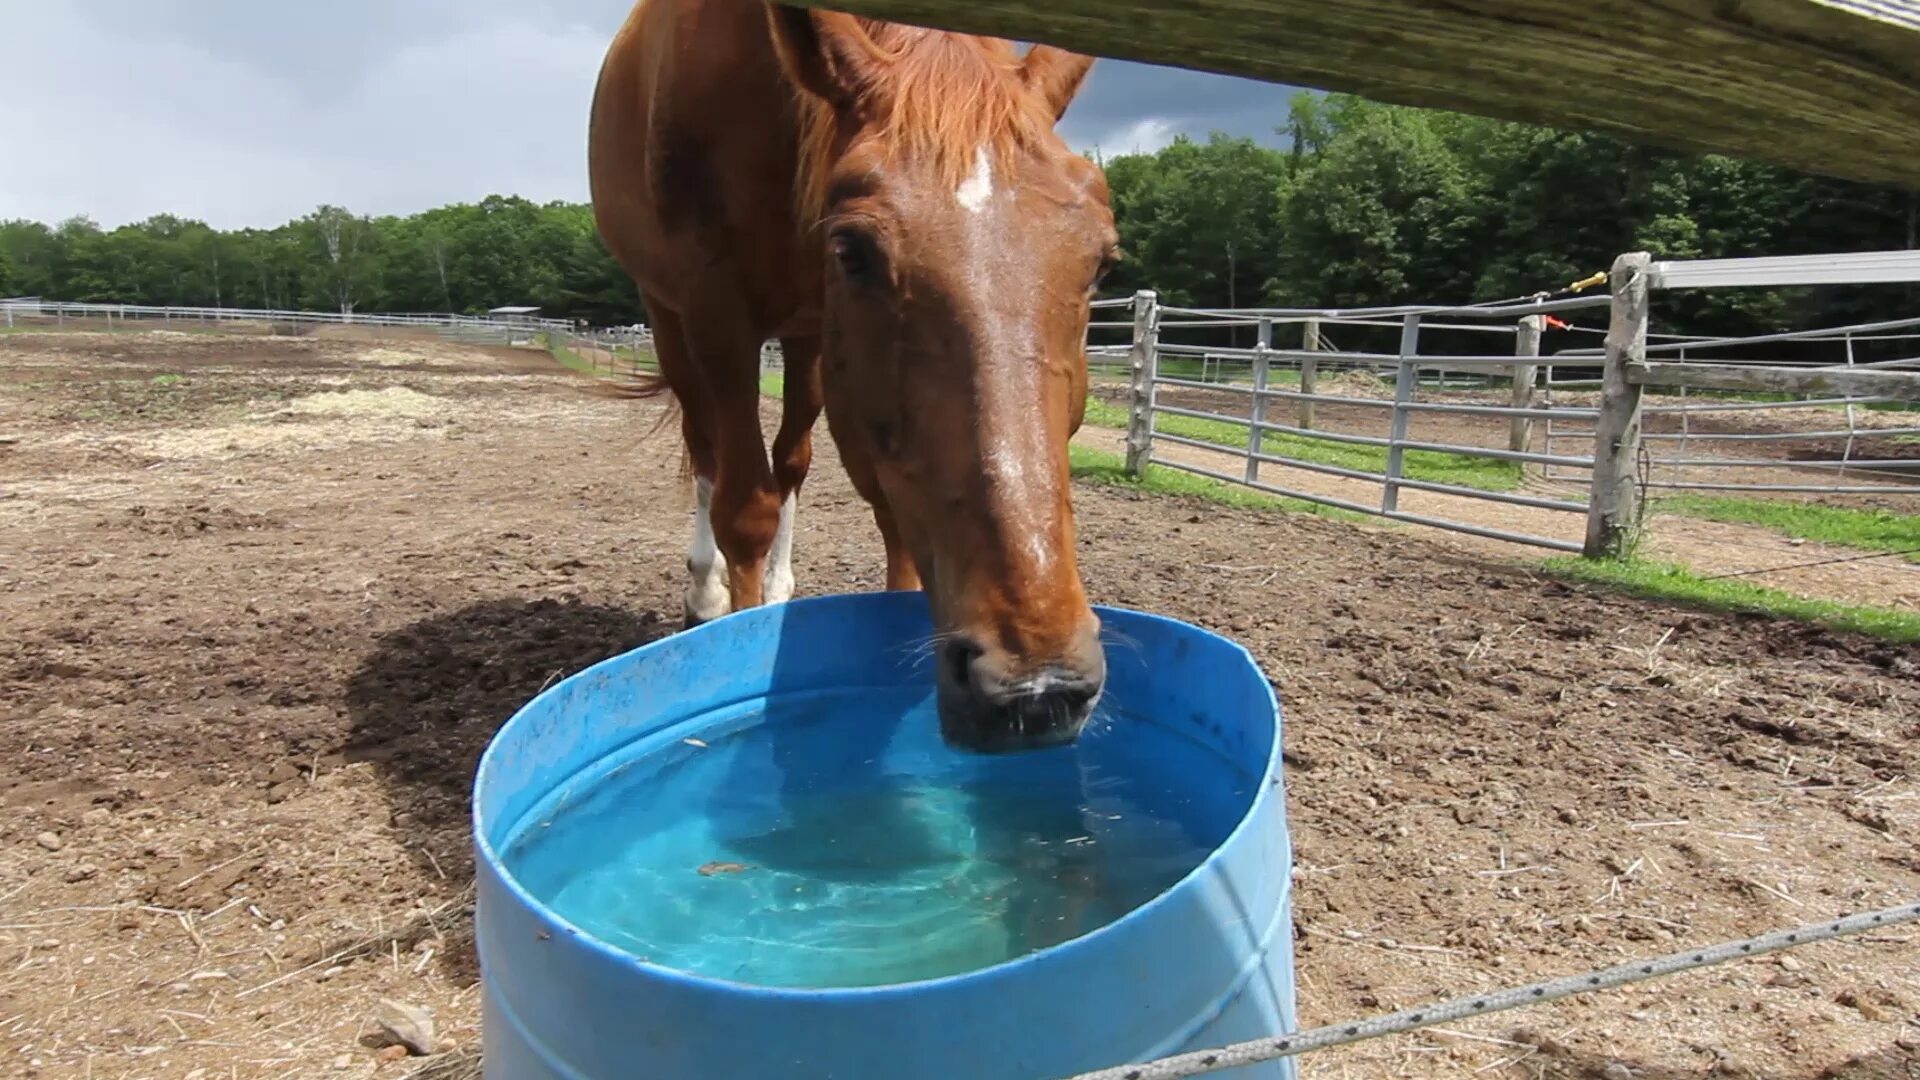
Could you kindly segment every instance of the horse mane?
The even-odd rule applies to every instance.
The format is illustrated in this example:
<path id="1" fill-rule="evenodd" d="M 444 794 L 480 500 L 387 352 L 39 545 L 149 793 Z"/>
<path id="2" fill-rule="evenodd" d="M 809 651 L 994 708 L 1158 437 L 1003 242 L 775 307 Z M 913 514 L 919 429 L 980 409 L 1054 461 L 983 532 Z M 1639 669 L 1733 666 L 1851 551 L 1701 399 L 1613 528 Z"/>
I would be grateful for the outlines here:
<path id="1" fill-rule="evenodd" d="M 884 116 L 870 118 L 890 160 L 905 157 L 930 164 L 941 181 L 957 189 L 976 166 L 976 153 L 984 147 L 996 162 L 1037 145 L 1053 129 L 1054 115 L 1020 78 L 1021 57 L 1007 40 L 911 27 L 862 18 L 863 46 L 886 65 L 890 106 Z M 811 226 L 825 215 L 831 166 L 845 146 L 833 106 L 796 86 L 800 119 L 799 158 L 795 194 L 802 221 Z"/>

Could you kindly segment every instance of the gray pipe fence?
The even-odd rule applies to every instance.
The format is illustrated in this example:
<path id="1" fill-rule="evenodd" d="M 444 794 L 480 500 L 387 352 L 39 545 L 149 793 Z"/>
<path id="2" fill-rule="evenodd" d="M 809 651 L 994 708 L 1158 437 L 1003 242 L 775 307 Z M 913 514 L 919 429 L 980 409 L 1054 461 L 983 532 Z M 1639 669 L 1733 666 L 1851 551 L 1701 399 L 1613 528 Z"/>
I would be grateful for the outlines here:
<path id="1" fill-rule="evenodd" d="M 1658 263 L 1644 253 L 1622 255 L 1604 278 L 1605 292 L 1478 304 L 1329 309 L 1195 309 L 1164 305 L 1153 291 L 1095 303 L 1094 332 L 1130 328 L 1129 344 L 1089 343 L 1094 370 L 1123 368 L 1127 376 L 1126 469 L 1133 475 L 1162 466 L 1284 497 L 1378 517 L 1594 557 L 1625 555 L 1636 540 L 1644 496 L 1653 489 L 1920 496 L 1920 455 L 1887 454 L 1885 447 L 1920 434 L 1920 355 L 1858 363 L 1860 343 L 1920 342 L 1920 317 L 1789 334 L 1719 339 L 1649 333 L 1652 295 L 1662 289 L 1920 281 L 1920 251 Z M 1540 353 L 1548 318 L 1606 311 L 1604 345 Z M 1566 514 L 1566 530 L 1524 531 L 1452 499 Z M 1810 420 L 1791 430 L 1728 431 L 1710 418 L 1762 409 Z M 1723 447 L 1843 441 L 1837 455 L 1721 453 Z M 1739 354 L 1784 343 L 1838 352 L 1784 363 Z M 1468 442 L 1446 418 L 1493 419 L 1506 438 Z M 1371 497 L 1304 483 L 1303 475 L 1373 485 Z M 1775 470 L 1778 483 L 1719 478 L 1749 468 Z M 1337 409 L 1346 427 L 1374 416 L 1374 431 L 1335 430 L 1325 421 Z M 1247 346 L 1220 346 L 1221 334 L 1247 328 L 1254 340 Z M 1408 493 L 1448 497 L 1408 509 Z M 1398 328 L 1397 347 L 1381 348 L 1384 330 Z M 1476 476 L 1472 463 L 1493 464 L 1495 472 Z M 1648 417 L 1658 417 L 1663 430 L 1647 431 Z"/>

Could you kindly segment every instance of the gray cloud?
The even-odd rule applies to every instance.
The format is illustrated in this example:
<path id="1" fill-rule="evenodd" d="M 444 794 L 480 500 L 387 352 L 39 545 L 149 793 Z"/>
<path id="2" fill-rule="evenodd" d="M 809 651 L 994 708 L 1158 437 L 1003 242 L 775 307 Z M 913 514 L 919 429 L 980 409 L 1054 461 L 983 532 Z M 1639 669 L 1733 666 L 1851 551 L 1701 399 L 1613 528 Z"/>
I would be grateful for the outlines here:
<path id="1" fill-rule="evenodd" d="M 0 99 L 10 104 L 0 158 L 0 216 L 54 220 L 83 213 L 109 227 L 165 211 L 226 226 L 275 225 L 327 201 L 370 213 L 403 213 L 498 192 L 538 199 L 585 199 L 584 127 L 594 79 L 608 39 L 628 11 L 618 0 L 345 0 L 295 5 L 244 0 L 74 0 L 61 4 L 11 5 L 8 62 L 0 67 Z M 1202 135 L 1217 129 L 1273 142 L 1291 90 L 1271 85 L 1103 60 L 1061 126 L 1072 144 L 1110 154 L 1158 147 L 1179 131 Z"/>

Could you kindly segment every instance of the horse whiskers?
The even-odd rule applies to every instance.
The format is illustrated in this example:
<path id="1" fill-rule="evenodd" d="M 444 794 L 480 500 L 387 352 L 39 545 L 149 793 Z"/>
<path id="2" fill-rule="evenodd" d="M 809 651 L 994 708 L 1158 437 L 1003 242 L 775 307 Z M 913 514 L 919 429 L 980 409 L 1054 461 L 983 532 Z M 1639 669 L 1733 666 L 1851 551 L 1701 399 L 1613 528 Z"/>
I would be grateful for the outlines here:
<path id="1" fill-rule="evenodd" d="M 1114 726 L 1118 716 L 1117 711 L 1113 710 L 1104 697 L 1096 701 L 1083 729 L 1084 733 L 1092 733 L 1106 730 Z"/>
<path id="2" fill-rule="evenodd" d="M 1103 624 L 1100 631 L 1099 637 L 1102 642 L 1128 649 L 1138 657 L 1144 659 L 1144 649 L 1138 640 L 1123 631 L 1109 625 Z"/>
<path id="3" fill-rule="evenodd" d="M 954 630 L 935 633 L 917 641 L 908 643 L 902 647 L 903 658 L 902 664 L 916 666 L 931 658 L 940 647 L 955 639 L 959 635 Z"/>

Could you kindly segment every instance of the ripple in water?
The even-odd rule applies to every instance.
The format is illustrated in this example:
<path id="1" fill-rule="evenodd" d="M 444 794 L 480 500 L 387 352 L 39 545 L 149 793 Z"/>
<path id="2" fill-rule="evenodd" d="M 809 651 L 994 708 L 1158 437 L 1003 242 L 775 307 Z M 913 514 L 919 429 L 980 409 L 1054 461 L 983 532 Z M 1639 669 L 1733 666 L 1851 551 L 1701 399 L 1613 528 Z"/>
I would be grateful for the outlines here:
<path id="1" fill-rule="evenodd" d="M 780 704 L 753 726 L 642 757 L 556 808 L 537 809 L 504 853 L 510 873 L 569 922 L 612 945 L 665 967 L 741 983 L 785 987 L 855 987 L 923 980 L 991 966 L 1090 932 L 1159 895 L 1201 862 L 1237 819 L 1247 782 L 1201 746 L 1150 724 L 1118 720 L 1100 726 L 1072 748 L 985 758 L 946 749 L 926 700 L 877 703 L 869 697 Z"/>

